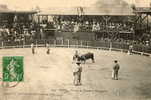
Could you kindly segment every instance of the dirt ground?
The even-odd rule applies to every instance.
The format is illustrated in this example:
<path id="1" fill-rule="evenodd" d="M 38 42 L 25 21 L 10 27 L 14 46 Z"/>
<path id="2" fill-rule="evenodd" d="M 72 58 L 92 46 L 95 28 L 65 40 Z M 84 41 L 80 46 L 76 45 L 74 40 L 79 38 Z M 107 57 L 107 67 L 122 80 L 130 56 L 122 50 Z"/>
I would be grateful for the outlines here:
<path id="1" fill-rule="evenodd" d="M 3 83 L 5 85 L 11 86 L 16 85 L 13 87 L 7 88 L 2 85 L 2 80 L 1 79 L 0 86 L 0 100 L 151 100 L 151 58 L 138 55 L 127 55 L 126 53 L 110 51 L 97 50 L 87 49 L 82 49 L 60 48 L 52 48 L 49 55 L 46 54 L 46 48 L 36 48 L 36 54 L 32 55 L 30 48 L 20 49 L 0 49 L 0 61 L 1 65 L 0 72 L 2 78 L 2 56 L 24 56 L 24 81 L 17 84 L 12 82 L 7 84 L 8 83 Z M 79 50 L 81 54 L 88 52 L 93 52 L 95 56 L 95 63 L 93 63 L 89 60 L 84 64 L 82 64 L 83 69 L 82 76 L 82 86 L 73 86 L 72 61 L 72 57 L 75 50 Z M 120 65 L 119 80 L 112 80 L 111 75 L 113 63 L 114 60 L 118 60 Z"/>

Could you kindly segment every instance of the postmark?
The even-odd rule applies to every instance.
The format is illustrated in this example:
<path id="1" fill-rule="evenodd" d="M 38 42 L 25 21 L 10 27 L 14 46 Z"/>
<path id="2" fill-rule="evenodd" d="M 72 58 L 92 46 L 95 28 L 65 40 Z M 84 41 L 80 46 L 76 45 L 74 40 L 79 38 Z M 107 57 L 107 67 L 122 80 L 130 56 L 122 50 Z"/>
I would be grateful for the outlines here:
<path id="1" fill-rule="evenodd" d="M 24 66 L 23 59 L 24 59 L 23 56 L 4 56 L 2 60 L 3 64 L 2 62 L 3 70 L 3 81 L 6 82 L 20 82 L 24 80 L 24 75 L 23 64 Z"/>

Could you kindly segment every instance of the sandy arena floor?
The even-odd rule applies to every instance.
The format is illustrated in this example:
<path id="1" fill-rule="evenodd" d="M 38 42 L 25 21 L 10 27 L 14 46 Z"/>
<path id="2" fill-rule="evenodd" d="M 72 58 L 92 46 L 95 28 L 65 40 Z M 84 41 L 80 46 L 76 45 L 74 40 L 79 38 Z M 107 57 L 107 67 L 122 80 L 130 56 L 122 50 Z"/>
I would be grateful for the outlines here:
<path id="1" fill-rule="evenodd" d="M 73 82 L 72 67 L 71 68 L 72 62 L 72 57 L 76 49 L 66 48 L 51 48 L 50 56 L 46 54 L 46 48 L 36 48 L 36 54 L 34 55 L 31 54 L 31 50 L 29 47 L 24 49 L 0 49 L 0 63 L 2 63 L 2 58 L 4 56 L 24 56 L 24 81 L 19 83 L 16 87 L 6 88 L 2 87 L 2 80 L 0 83 L 0 100 L 151 100 L 151 58 L 137 55 L 127 55 L 126 53 L 110 51 L 97 50 L 85 49 L 78 49 L 81 54 L 89 51 L 94 53 L 96 63 L 91 63 L 91 60 L 86 62 L 83 66 L 82 78 L 82 86 L 73 86 Z M 112 80 L 111 75 L 113 62 L 115 59 L 119 60 L 121 67 L 119 74 L 119 80 Z M 2 64 L 0 70 L 0 74 L 2 74 Z M 15 83 L 9 83 L 10 86 Z"/>

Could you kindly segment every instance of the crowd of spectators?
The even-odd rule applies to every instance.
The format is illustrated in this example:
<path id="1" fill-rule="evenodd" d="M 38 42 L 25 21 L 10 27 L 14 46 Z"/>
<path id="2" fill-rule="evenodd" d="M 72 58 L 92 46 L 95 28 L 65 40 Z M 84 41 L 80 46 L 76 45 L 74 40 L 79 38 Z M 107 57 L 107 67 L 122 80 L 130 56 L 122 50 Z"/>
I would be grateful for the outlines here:
<path id="1" fill-rule="evenodd" d="M 32 41 L 35 39 L 45 39 L 45 37 L 43 37 L 44 31 L 46 29 L 54 30 L 60 32 L 108 32 L 106 31 L 111 32 L 118 33 L 122 32 L 129 33 L 134 33 L 133 24 L 128 23 L 116 22 L 110 22 L 110 20 L 107 24 L 107 22 L 99 21 L 83 21 L 81 22 L 73 20 L 72 21 L 66 20 L 67 21 L 63 20 L 59 22 L 50 22 L 44 21 L 41 23 L 12 23 L 14 24 L 10 27 L 9 27 L 6 25 L 1 25 L 0 30 L 0 40 L 3 41 L 8 41 L 8 42 L 12 41 L 16 42 L 27 41 Z M 124 38 L 116 37 L 116 34 L 115 37 L 114 41 L 119 42 L 123 42 L 127 43 L 132 42 L 127 39 L 125 40 Z M 135 43 L 141 43 L 145 44 L 149 42 L 149 44 L 151 40 L 145 40 L 142 42 L 135 40 L 132 41 Z M 106 38 L 102 37 L 101 36 L 100 40 L 107 41 L 111 41 L 111 38 L 105 37 Z"/>
<path id="2" fill-rule="evenodd" d="M 34 23 L 28 24 L 14 23 L 12 27 L 7 27 L 9 26 L 4 25 L 0 27 L 0 33 L 1 39 L 2 41 L 6 41 L 10 42 L 8 41 L 13 41 L 17 42 L 24 41 L 32 40 L 34 39 L 36 35 L 36 31 L 37 31 L 35 27 L 36 27 Z"/>
<path id="3" fill-rule="evenodd" d="M 107 31 L 105 30 L 112 31 L 119 31 L 123 32 L 121 31 L 128 32 L 134 32 L 133 25 L 131 24 L 121 23 L 107 22 L 109 23 L 103 22 L 98 22 L 92 21 L 94 22 L 86 21 L 81 22 L 71 21 L 62 21 L 59 23 L 54 23 L 55 28 L 59 31 L 64 32 L 88 32 L 103 31 Z"/>

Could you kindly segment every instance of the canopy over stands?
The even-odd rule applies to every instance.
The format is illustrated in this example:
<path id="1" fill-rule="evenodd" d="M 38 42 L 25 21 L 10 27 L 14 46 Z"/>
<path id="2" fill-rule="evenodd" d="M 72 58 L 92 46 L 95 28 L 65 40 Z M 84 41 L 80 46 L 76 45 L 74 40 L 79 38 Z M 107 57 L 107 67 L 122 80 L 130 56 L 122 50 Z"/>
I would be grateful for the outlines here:
<path id="1" fill-rule="evenodd" d="M 135 8 L 133 12 L 137 14 L 146 14 L 151 15 L 151 8 L 149 7 L 139 7 Z"/>
<path id="2" fill-rule="evenodd" d="M 53 7 L 46 9 L 41 9 L 40 15 L 47 15 L 45 14 L 54 15 L 117 15 L 121 16 L 130 15 L 134 15 L 130 5 L 126 2 L 123 0 L 97 0 L 95 1 L 94 2 L 94 3 L 89 5 L 89 6 L 80 5 L 75 7 Z"/>
<path id="3" fill-rule="evenodd" d="M 120 6 L 119 6 L 112 8 L 108 8 L 104 9 L 103 7 L 78 7 L 68 8 L 70 7 L 66 8 L 51 8 L 43 10 L 41 10 L 41 12 L 37 15 L 80 15 L 78 14 L 87 15 L 94 15 L 98 16 L 103 15 L 118 16 L 134 15 L 132 11 L 133 10 L 129 8 L 126 10 L 123 8 L 122 10 Z"/>

